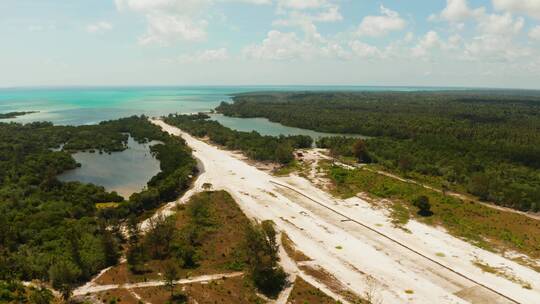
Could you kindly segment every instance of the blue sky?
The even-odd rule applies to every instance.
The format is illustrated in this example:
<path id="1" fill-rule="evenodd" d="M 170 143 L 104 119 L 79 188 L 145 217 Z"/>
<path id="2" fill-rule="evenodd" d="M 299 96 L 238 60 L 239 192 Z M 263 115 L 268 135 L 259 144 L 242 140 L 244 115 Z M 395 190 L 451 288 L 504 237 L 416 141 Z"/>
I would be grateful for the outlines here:
<path id="1" fill-rule="evenodd" d="M 69 0 L 0 0 L 0 86 L 71 85 L 219 85 L 292 84 L 470 86 L 493 87 L 540 88 L 540 0 L 534 0 L 300 0 Z"/>

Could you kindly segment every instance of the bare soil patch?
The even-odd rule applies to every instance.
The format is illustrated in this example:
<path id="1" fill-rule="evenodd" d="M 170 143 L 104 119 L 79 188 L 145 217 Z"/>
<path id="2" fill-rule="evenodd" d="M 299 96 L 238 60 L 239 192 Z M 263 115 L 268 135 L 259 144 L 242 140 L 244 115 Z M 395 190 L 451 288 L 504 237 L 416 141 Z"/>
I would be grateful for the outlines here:
<path id="1" fill-rule="evenodd" d="M 302 252 L 303 251 L 298 250 L 296 245 L 288 236 L 285 232 L 281 232 L 281 242 L 283 247 L 286 252 L 294 261 L 299 262 L 310 261 L 311 259 Z"/>

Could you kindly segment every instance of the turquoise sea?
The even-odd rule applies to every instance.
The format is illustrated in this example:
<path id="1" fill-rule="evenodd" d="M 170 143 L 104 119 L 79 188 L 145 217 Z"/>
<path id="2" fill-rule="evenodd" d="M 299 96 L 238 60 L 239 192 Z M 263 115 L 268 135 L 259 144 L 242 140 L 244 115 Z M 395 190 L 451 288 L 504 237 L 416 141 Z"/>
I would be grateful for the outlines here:
<path id="1" fill-rule="evenodd" d="M 39 112 L 0 122 L 13 122 L 25 123 L 37 121 L 50 121 L 58 125 L 76 125 L 95 124 L 101 121 L 136 115 L 159 116 L 171 113 L 190 113 L 213 110 L 221 101 L 230 101 L 231 94 L 258 91 L 399 91 L 440 90 L 445 88 L 384 87 L 292 86 L 279 87 L 267 86 L 251 87 L 118 87 L 74 88 L 24 88 L 0 89 L 0 113 L 19 111 L 39 111 Z M 74 158 L 83 166 L 61 174 L 58 179 L 65 181 L 78 181 L 100 185 L 111 191 L 116 191 L 126 197 L 143 189 L 149 179 L 159 171 L 159 162 L 150 155 L 148 145 L 141 145 L 131 140 L 127 150 L 110 154 L 101 154 L 84 152 L 74 153 Z M 231 128 L 242 131 L 257 131 L 264 135 L 309 135 L 315 138 L 329 134 L 289 127 L 274 123 L 262 118 L 252 118 L 248 119 L 225 117 L 221 115 L 212 115 L 212 118 Z"/>
<path id="2" fill-rule="evenodd" d="M 258 91 L 405 91 L 428 90 L 440 90 L 445 88 L 399 87 L 312 86 L 270 86 L 206 87 L 201 86 L 197 87 L 78 87 L 56 88 L 24 88 L 0 89 L 0 113 L 16 111 L 39 111 L 39 113 L 23 116 L 13 120 L 17 122 L 48 121 L 61 125 L 72 125 L 93 124 L 105 120 L 113 119 L 138 114 L 145 114 L 149 116 L 157 116 L 172 113 L 190 113 L 209 110 L 214 108 L 222 101 L 229 101 L 231 94 Z"/>

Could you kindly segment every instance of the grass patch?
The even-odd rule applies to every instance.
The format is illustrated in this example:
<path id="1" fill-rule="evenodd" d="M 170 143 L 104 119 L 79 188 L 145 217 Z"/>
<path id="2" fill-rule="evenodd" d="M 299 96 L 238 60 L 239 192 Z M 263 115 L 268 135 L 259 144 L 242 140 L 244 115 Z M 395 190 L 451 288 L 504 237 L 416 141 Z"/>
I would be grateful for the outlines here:
<path id="1" fill-rule="evenodd" d="M 408 289 L 404 291 L 406 292 L 404 293 L 409 294 L 414 294 L 414 291 L 409 289 Z"/>
<path id="2" fill-rule="evenodd" d="M 391 206 L 391 210 L 390 215 L 392 219 L 392 222 L 395 226 L 402 227 L 408 223 L 410 219 L 410 212 L 409 210 L 403 203 L 399 202 L 393 202 Z"/>
<path id="3" fill-rule="evenodd" d="M 486 263 L 479 259 L 476 259 L 473 263 L 475 266 L 479 268 L 484 272 L 490 273 L 506 279 L 515 283 L 519 284 L 525 289 L 532 289 L 532 287 L 530 283 L 521 279 L 510 273 L 508 273 L 506 269 L 501 267 L 494 267 Z"/>
<path id="4" fill-rule="evenodd" d="M 296 160 L 294 160 L 289 163 L 278 168 L 273 171 L 273 174 L 277 176 L 287 176 L 295 172 L 302 172 L 305 170 L 305 166 L 300 162 Z"/>
<path id="5" fill-rule="evenodd" d="M 317 288 L 316 288 L 302 279 L 303 278 L 298 277 L 295 283 L 288 300 L 287 303 L 294 304 L 304 304 L 308 303 L 326 304 L 330 304 L 339 303 L 339 301 L 336 301 Z"/>
<path id="6" fill-rule="evenodd" d="M 392 216 L 397 223 L 404 222 L 408 216 L 432 225 L 440 225 L 453 235 L 462 238 L 479 247 L 494 251 L 503 251 L 510 249 L 527 255 L 533 258 L 540 258 L 540 222 L 519 214 L 498 210 L 473 202 L 464 202 L 454 197 L 446 196 L 441 193 L 427 189 L 419 185 L 404 182 L 366 170 L 359 169 L 353 170 L 348 170 L 326 163 L 321 163 L 322 168 L 327 172 L 328 177 L 334 184 L 333 193 L 344 198 L 351 197 L 361 192 L 365 192 L 377 198 L 385 198 L 396 202 L 392 208 Z M 417 214 L 417 208 L 412 205 L 412 200 L 422 195 L 428 197 L 431 204 L 431 209 L 434 214 L 429 217 L 422 217 Z"/>
<path id="7" fill-rule="evenodd" d="M 99 203 L 95 204 L 95 205 L 98 210 L 105 209 L 111 209 L 116 208 L 121 205 L 120 204 L 120 203 L 113 202 L 110 202 L 106 203 Z"/>
<path id="8" fill-rule="evenodd" d="M 440 252 L 436 253 L 436 256 L 441 257 L 446 257 L 446 255 L 444 254 L 445 253 Z"/>
<path id="9" fill-rule="evenodd" d="M 212 281 L 206 284 L 198 283 L 179 285 L 175 286 L 175 293 L 184 294 L 189 298 L 188 303 L 212 303 L 235 304 L 262 304 L 267 302 L 258 296 L 254 287 L 245 277 L 236 277 L 234 278 L 229 278 Z M 146 302 L 151 303 L 166 303 L 170 298 L 170 292 L 162 287 L 148 287 L 146 288 L 137 288 L 133 290 Z"/>

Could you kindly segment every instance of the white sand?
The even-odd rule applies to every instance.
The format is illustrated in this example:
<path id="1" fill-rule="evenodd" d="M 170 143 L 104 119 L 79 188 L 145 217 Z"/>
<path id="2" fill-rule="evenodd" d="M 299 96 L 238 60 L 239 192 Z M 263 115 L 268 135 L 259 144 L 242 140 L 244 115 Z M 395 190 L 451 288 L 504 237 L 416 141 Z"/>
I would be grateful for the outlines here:
<path id="1" fill-rule="evenodd" d="M 194 156 L 204 164 L 205 172 L 198 178 L 194 191 L 200 191 L 203 183 L 211 183 L 214 189 L 223 189 L 230 193 L 248 216 L 261 220 L 273 220 L 281 230 L 285 231 L 304 253 L 313 259 L 312 263 L 331 273 L 342 283 L 361 296 L 366 290 L 366 275 L 376 279 L 377 292 L 384 303 L 514 303 L 435 263 L 430 258 L 460 274 L 513 299 L 518 303 L 540 303 L 540 274 L 505 258 L 475 247 L 435 228 L 412 221 L 406 226 L 412 233 L 393 227 L 384 211 L 372 209 L 368 203 L 358 198 L 344 201 L 333 198 L 301 177 L 278 178 L 256 168 L 239 159 L 238 155 L 207 144 L 161 121 L 152 121 L 171 134 L 182 136 L 193 150 Z M 471 263 L 477 259 L 496 267 L 502 267 L 519 279 L 531 284 L 532 289 L 525 289 L 519 284 L 489 273 L 484 273 Z M 420 254 L 415 253 L 352 221 L 343 221 L 344 217 L 324 207 L 329 207 L 399 242 L 408 246 Z M 292 190 L 279 186 L 275 183 L 284 184 Z M 311 198 L 325 206 L 318 205 Z M 306 194 L 307 198 L 298 193 Z"/>

